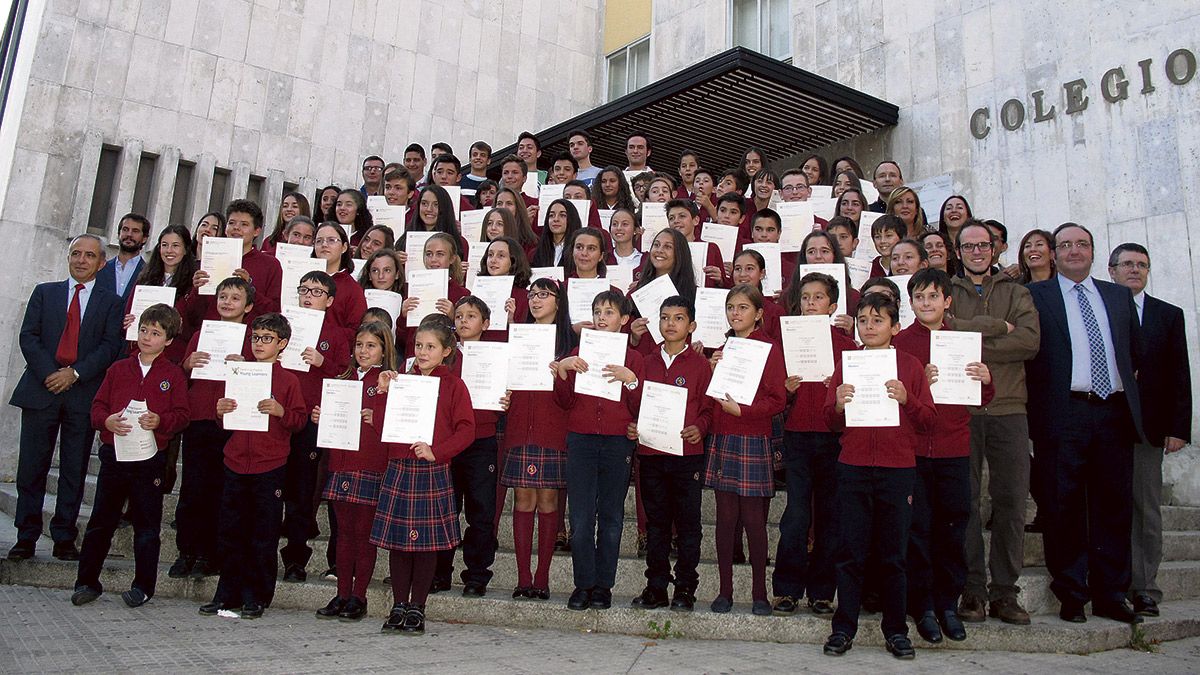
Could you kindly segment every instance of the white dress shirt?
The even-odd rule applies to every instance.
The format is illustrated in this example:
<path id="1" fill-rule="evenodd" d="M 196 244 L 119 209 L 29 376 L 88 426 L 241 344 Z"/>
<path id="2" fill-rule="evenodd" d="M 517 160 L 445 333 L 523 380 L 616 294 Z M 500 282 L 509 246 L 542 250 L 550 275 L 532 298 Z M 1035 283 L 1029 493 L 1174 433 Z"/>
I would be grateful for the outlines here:
<path id="1" fill-rule="evenodd" d="M 90 296 L 95 284 L 95 276 L 93 279 L 85 283 L 83 288 L 80 292 L 79 300 L 80 302 L 80 314 L 81 320 L 85 316 Z M 67 286 L 66 303 L 68 313 L 71 301 L 75 291 L 75 286 L 81 282 L 69 277 Z"/>
<path id="2" fill-rule="evenodd" d="M 1143 291 L 1133 296 L 1133 299 L 1138 317 L 1139 325 L 1143 324 L 1143 319 L 1145 296 L 1145 292 Z"/>
<path id="3" fill-rule="evenodd" d="M 1091 356 L 1087 333 L 1080 308 L 1075 282 L 1060 274 L 1056 275 L 1064 302 L 1071 345 L 1072 358 L 1071 391 L 1082 392 L 1093 392 L 1091 365 Z M 1107 309 L 1092 277 L 1090 276 L 1080 282 L 1095 316 L 1103 341 L 1108 372 L 1112 391 L 1123 391 L 1123 386 L 1117 368 L 1115 357 L 1115 351 Z"/>

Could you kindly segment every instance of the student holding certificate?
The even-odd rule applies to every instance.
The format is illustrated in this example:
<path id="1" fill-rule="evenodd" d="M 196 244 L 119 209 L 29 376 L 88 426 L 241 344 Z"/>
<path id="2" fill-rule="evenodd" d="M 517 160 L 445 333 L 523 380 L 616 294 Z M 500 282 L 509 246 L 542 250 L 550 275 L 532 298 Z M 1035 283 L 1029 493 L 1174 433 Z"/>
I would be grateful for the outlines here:
<path id="1" fill-rule="evenodd" d="M 613 243 L 612 251 L 606 261 L 609 264 L 618 264 L 631 267 L 635 270 L 640 269 L 644 253 L 636 247 L 636 239 L 640 233 L 635 209 L 620 207 L 614 210 L 609 222 L 609 233 Z"/>
<path id="2" fill-rule="evenodd" d="M 754 213 L 751 219 L 750 232 L 750 243 L 780 243 L 781 225 L 780 215 L 773 209 L 767 208 Z M 799 253 L 795 251 L 780 251 L 780 269 L 781 279 L 785 284 L 792 276 L 798 260 Z"/>
<path id="3" fill-rule="evenodd" d="M 565 248 L 567 239 L 583 225 L 574 207 L 565 199 L 556 199 L 548 205 L 545 218 L 545 227 L 542 228 L 536 244 L 527 251 L 532 267 L 549 267 L 563 265 L 564 256 L 569 255 Z"/>
<path id="4" fill-rule="evenodd" d="M 659 277 L 668 276 L 673 284 L 678 294 L 694 302 L 696 285 L 692 259 L 687 240 L 682 233 L 675 229 L 669 228 L 659 232 L 653 239 L 649 251 L 645 254 L 642 266 L 635 278 L 635 291 L 643 288 Z M 631 344 L 644 354 L 651 353 L 658 347 L 648 333 L 649 318 L 636 316 L 630 325 Z"/>
<path id="5" fill-rule="evenodd" d="M 836 366 L 824 403 L 823 414 L 830 430 L 842 432 L 837 471 L 837 509 L 839 524 L 837 566 L 838 605 L 833 619 L 832 632 L 823 649 L 826 655 L 841 656 L 852 647 L 861 606 L 864 566 L 870 552 L 877 554 L 881 574 L 880 599 L 884 609 L 881 625 L 887 650 L 898 659 L 911 659 L 915 656 L 905 619 L 906 588 L 905 563 L 919 434 L 931 429 L 935 412 L 922 364 L 908 353 L 891 350 L 891 340 L 899 331 L 899 307 L 894 299 L 883 293 L 865 293 L 857 310 L 857 331 L 865 350 L 889 350 L 894 356 L 896 378 L 885 381 L 886 396 L 898 406 L 899 427 L 846 426 L 846 405 L 856 397 L 854 384 L 843 384 L 843 363 Z M 843 353 L 844 362 L 850 353 Z"/>
<path id="6" fill-rule="evenodd" d="M 965 628 L 956 611 L 966 578 L 965 538 L 970 502 L 970 414 L 967 406 L 935 403 L 936 415 L 932 427 L 920 436 L 916 455 L 916 478 L 913 491 L 912 522 L 907 555 L 908 610 L 921 637 L 931 643 L 941 642 L 943 634 L 951 640 L 960 641 L 966 638 Z M 913 275 L 907 285 L 917 322 L 898 333 L 893 342 L 895 348 L 913 355 L 923 364 L 931 386 L 949 373 L 939 373 L 938 367 L 931 363 L 931 338 L 934 331 L 946 330 L 944 318 L 951 305 L 950 277 L 941 270 L 925 269 Z M 973 361 L 966 365 L 965 377 L 982 383 L 980 405 L 987 406 L 994 393 L 990 371 L 984 363 Z"/>
<path id="7" fill-rule="evenodd" d="M 452 316 L 454 303 L 470 293 L 461 283 L 465 272 L 462 265 L 462 260 L 455 247 L 455 239 L 449 234 L 438 232 L 427 239 L 423 251 L 423 259 L 426 270 L 447 270 L 449 275 L 447 298 L 437 298 L 433 305 L 436 312 L 444 315 L 448 318 Z M 397 343 L 398 355 L 402 359 L 407 355 L 414 354 L 414 341 L 417 329 L 406 327 L 410 323 L 415 323 L 418 327 L 426 317 L 421 317 L 417 322 L 408 322 L 407 318 L 410 313 L 423 305 L 422 298 L 411 294 L 406 287 L 405 299 L 401 307 L 401 316 L 397 321 L 397 326 L 406 326 L 398 331 Z M 403 342 L 404 351 L 399 351 L 401 342 Z"/>
<path id="8" fill-rule="evenodd" d="M 367 229 L 374 224 L 373 216 L 367 208 L 364 195 L 359 190 L 352 188 L 340 190 L 332 208 L 322 214 L 322 220 L 337 223 L 346 235 L 349 243 L 356 250 Z"/>
<path id="9" fill-rule="evenodd" d="M 233 270 L 233 274 L 254 285 L 256 294 L 255 315 L 278 311 L 281 288 L 282 271 L 279 262 L 272 256 L 260 252 L 254 245 L 256 238 L 261 235 L 263 224 L 263 214 L 261 208 L 253 201 L 241 199 L 230 202 L 226 210 L 225 238 L 242 240 L 241 267 Z M 200 296 L 200 288 L 211 282 L 219 283 L 222 279 L 210 279 L 209 273 L 200 268 L 193 276 L 193 290 L 189 293 L 188 310 L 189 316 L 184 319 L 198 326 L 201 320 L 217 320 L 218 316 L 212 296 Z"/>
<path id="10" fill-rule="evenodd" d="M 397 252 L 391 249 L 385 249 L 374 252 L 366 261 L 358 280 L 359 284 L 364 290 L 364 299 L 366 290 L 378 290 L 401 294 L 404 280 L 402 267 Z"/>
<path id="11" fill-rule="evenodd" d="M 433 444 L 422 442 L 389 444 L 389 458 L 371 531 L 370 544 L 388 550 L 391 582 L 394 604 L 381 632 L 422 635 L 425 627 L 425 606 L 437 565 L 437 552 L 453 548 L 461 542 L 449 461 L 471 444 L 476 433 L 469 393 L 463 381 L 452 373 L 446 362 L 454 356 L 455 343 L 449 319 L 435 316 L 428 319 L 414 332 L 415 356 L 410 374 L 439 379 L 437 403 L 433 421 Z M 380 374 L 380 388 L 386 391 L 395 371 Z"/>
<path id="12" fill-rule="evenodd" d="M 743 284 L 730 290 L 726 300 L 726 314 L 730 327 L 729 336 L 765 342 L 772 345 L 751 405 L 739 404 L 729 392 L 714 405 L 712 429 L 708 439 L 705 484 L 714 489 L 716 500 L 716 533 L 718 568 L 720 578 L 718 594 L 710 606 L 713 612 L 726 613 L 732 610 L 733 577 L 732 572 L 736 527 L 740 522 L 745 529 L 752 571 L 753 612 L 757 615 L 770 615 L 772 605 L 767 601 L 766 580 L 767 538 L 766 525 L 768 498 L 774 495 L 773 458 L 770 444 L 772 433 L 772 417 L 785 409 L 784 362 L 780 348 L 762 331 L 763 295 L 757 288 Z M 714 367 L 723 357 L 723 348 L 712 356 Z"/>
<path id="13" fill-rule="evenodd" d="M 422 232 L 438 232 L 447 234 L 451 238 L 455 252 L 464 260 L 468 250 L 468 243 L 461 233 L 455 216 L 453 203 L 447 190 L 439 185 L 429 185 L 420 190 L 414 215 L 408 230 Z M 398 251 L 403 263 L 407 265 L 407 252 Z"/>
<path id="14" fill-rule="evenodd" d="M 671 227 L 681 232 L 687 242 L 699 242 L 700 229 L 701 225 L 699 209 L 694 202 L 684 199 L 673 199 L 667 202 L 666 208 L 668 221 Z M 716 244 L 709 242 L 704 245 L 707 250 L 706 257 L 702 260 L 693 260 L 693 266 L 703 266 L 705 287 L 724 287 L 728 285 L 728 276 L 725 270 L 720 251 Z"/>
<path id="15" fill-rule="evenodd" d="M 733 285 L 749 285 L 758 288 L 762 293 L 762 286 L 766 279 L 766 263 L 761 253 L 752 249 L 747 249 L 740 252 L 734 257 L 731 276 Z M 781 337 L 779 319 L 785 313 L 782 305 L 764 294 L 763 299 L 763 314 L 762 323 L 763 331 L 772 339 L 778 341 Z"/>
<path id="16" fill-rule="evenodd" d="M 362 286 L 354 279 L 350 245 L 343 228 L 329 224 L 324 224 L 318 228 L 314 242 L 313 257 L 325 259 L 326 263 L 326 271 L 336 284 L 338 302 L 331 305 L 327 319 L 343 333 L 343 343 L 348 344 L 353 339 L 367 306 Z M 295 289 L 282 289 L 286 293 L 294 293 Z"/>
<path id="17" fill-rule="evenodd" d="M 180 225 L 168 225 L 159 233 L 158 242 L 138 276 L 134 288 L 125 305 L 123 327 L 127 331 L 137 319 L 132 312 L 134 299 L 138 287 L 145 286 L 171 288 L 174 292 L 170 303 L 182 315 L 186 313 L 187 295 L 192 287 L 192 278 L 199 263 L 191 250 L 189 231 Z M 198 327 L 184 324 L 179 334 L 166 348 L 165 356 L 174 363 L 181 363 L 189 340 Z M 135 340 L 132 347 L 136 351 L 137 342 Z"/>
<path id="18" fill-rule="evenodd" d="M 391 327 L 377 322 L 369 322 L 360 327 L 355 338 L 353 362 L 337 379 L 361 381 L 362 397 L 359 419 L 349 422 L 360 424 L 358 450 L 325 449 L 328 456 L 328 474 L 322 493 L 335 514 L 339 529 L 335 549 L 335 568 L 337 572 L 337 594 L 326 606 L 316 611 L 318 618 L 357 621 L 365 616 L 367 608 L 366 592 L 376 564 L 377 549 L 369 540 L 383 475 L 388 463 L 388 446 L 380 441 L 386 397 L 378 388 L 379 374 L 384 371 L 396 371 L 396 360 Z M 315 424 L 321 424 L 321 406 L 315 406 L 310 417 Z"/>
<path id="19" fill-rule="evenodd" d="M 524 323 L 528 315 L 528 287 L 530 282 L 531 272 L 528 262 L 523 250 L 514 238 L 502 236 L 491 241 L 484 253 L 483 265 L 479 273 L 480 277 L 511 276 L 513 281 L 511 295 L 501 308 L 489 308 L 507 313 L 509 323 Z M 486 330 L 483 335 L 483 340 L 507 342 L 507 331 L 497 330 Z"/>
<path id="20" fill-rule="evenodd" d="M 891 252 L 894 246 L 904 238 L 906 233 L 906 225 L 893 215 L 884 215 L 875 220 L 871 225 L 871 234 L 874 245 L 879 254 L 872 262 L 870 277 L 891 276 Z"/>
<path id="21" fill-rule="evenodd" d="M 805 236 L 799 258 L 798 265 L 833 264 L 845 266 L 846 260 L 839 246 L 836 236 L 826 231 L 816 230 Z M 833 323 L 847 336 L 853 337 L 854 318 L 860 294 L 848 280 L 848 270 L 843 270 L 842 274 L 835 279 L 839 287 L 838 298 L 840 307 L 844 307 L 845 311 L 837 313 L 833 318 Z M 797 311 L 799 300 L 797 293 L 790 290 L 799 279 L 794 273 L 786 285 L 782 301 L 787 306 L 789 315 L 797 315 L 803 312 Z"/>

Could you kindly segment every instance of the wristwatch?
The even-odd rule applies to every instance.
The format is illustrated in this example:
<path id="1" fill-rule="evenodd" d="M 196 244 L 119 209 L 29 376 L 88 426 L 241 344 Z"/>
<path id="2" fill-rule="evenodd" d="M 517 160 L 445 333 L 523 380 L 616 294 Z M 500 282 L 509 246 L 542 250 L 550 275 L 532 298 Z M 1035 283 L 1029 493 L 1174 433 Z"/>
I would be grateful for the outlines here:
<path id="1" fill-rule="evenodd" d="M 639 382 L 636 378 L 630 382 L 624 384 L 625 388 L 631 391 L 636 390 L 639 385 Z"/>

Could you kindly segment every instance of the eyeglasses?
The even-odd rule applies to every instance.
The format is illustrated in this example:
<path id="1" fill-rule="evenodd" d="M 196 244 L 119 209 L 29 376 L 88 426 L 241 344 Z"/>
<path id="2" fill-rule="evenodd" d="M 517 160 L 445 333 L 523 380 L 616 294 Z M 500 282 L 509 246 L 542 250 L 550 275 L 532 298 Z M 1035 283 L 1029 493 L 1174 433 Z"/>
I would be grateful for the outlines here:
<path id="1" fill-rule="evenodd" d="M 314 239 L 314 244 L 319 245 L 327 245 L 334 246 L 343 243 L 341 239 L 337 237 L 330 237 L 326 238 L 320 238 Z"/>
<path id="2" fill-rule="evenodd" d="M 1077 249 L 1083 251 L 1090 250 L 1092 247 L 1092 242 L 1085 240 L 1080 240 L 1076 241 L 1066 241 L 1056 244 L 1055 248 L 1058 250 L 1066 250 Z"/>
<path id="3" fill-rule="evenodd" d="M 960 243 L 959 246 L 960 250 L 968 252 L 973 252 L 977 251 L 981 252 L 990 250 L 994 247 L 992 242 L 981 242 L 979 243 Z"/>
<path id="4" fill-rule="evenodd" d="M 373 166 L 364 166 L 362 170 L 365 172 L 381 172 L 383 169 L 383 167 Z"/>
<path id="5" fill-rule="evenodd" d="M 1114 266 L 1127 270 L 1131 270 L 1136 269 L 1142 271 L 1148 271 L 1151 265 L 1147 262 L 1125 260 Z"/>
<path id="6" fill-rule="evenodd" d="M 531 300 L 535 299 L 545 300 L 551 297 L 557 297 L 557 293 L 547 290 L 541 290 L 528 293 L 528 299 Z"/>
<path id="7" fill-rule="evenodd" d="M 264 335 L 254 334 L 250 336 L 250 341 L 255 344 L 260 344 L 268 345 L 274 343 L 278 338 L 274 335 Z"/>
<path id="8" fill-rule="evenodd" d="M 324 297 L 330 293 L 325 288 L 317 288 L 300 286 L 296 288 L 299 296 L 310 296 L 316 298 Z"/>
<path id="9" fill-rule="evenodd" d="M 810 187 L 805 185 L 787 185 L 789 186 L 784 186 L 779 190 L 784 193 L 795 192 L 803 192 L 811 189 Z"/>

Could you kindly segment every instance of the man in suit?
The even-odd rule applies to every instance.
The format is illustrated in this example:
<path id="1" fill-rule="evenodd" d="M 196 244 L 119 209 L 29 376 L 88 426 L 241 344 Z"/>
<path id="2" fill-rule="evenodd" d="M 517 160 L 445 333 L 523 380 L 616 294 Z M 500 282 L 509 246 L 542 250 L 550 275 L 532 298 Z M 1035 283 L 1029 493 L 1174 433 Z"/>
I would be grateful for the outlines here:
<path id="1" fill-rule="evenodd" d="M 1027 365 L 1029 427 L 1039 471 L 1045 471 L 1052 501 L 1044 538 L 1046 565 L 1052 577 L 1051 588 L 1061 603 L 1060 618 L 1072 622 L 1085 622 L 1084 605 L 1091 600 L 1092 614 L 1132 624 L 1142 620 L 1125 601 L 1131 578 L 1131 545 L 1133 444 L 1142 437 L 1139 393 L 1135 377 L 1140 345 L 1137 315 L 1129 288 L 1091 278 L 1094 239 L 1086 227 L 1066 222 L 1055 230 L 1057 277 L 1028 286 L 1039 315 L 1041 334 L 1039 353 Z"/>
<path id="2" fill-rule="evenodd" d="M 1124 243 L 1115 248 L 1109 258 L 1109 273 L 1114 282 L 1131 290 L 1141 329 L 1143 353 L 1154 356 L 1143 361 L 1137 375 L 1139 394 L 1143 412 L 1143 427 L 1148 444 L 1138 443 L 1134 449 L 1133 476 L 1132 578 L 1129 595 L 1136 613 L 1143 616 L 1158 616 L 1162 592 L 1155 583 L 1162 550 L 1161 500 L 1163 455 L 1181 450 L 1190 440 L 1192 402 L 1189 363 L 1183 312 L 1180 308 L 1146 294 L 1145 289 L 1150 271 L 1150 253 L 1137 243 Z"/>
<path id="3" fill-rule="evenodd" d="M 149 236 L 151 225 L 145 217 L 136 213 L 128 213 L 121 218 L 118 227 L 119 250 L 115 257 L 108 260 L 97 275 L 97 285 L 104 289 L 121 297 L 123 308 L 132 294 L 136 280 L 144 265 L 141 252 Z"/>
<path id="4" fill-rule="evenodd" d="M 54 545 L 53 556 L 63 560 L 77 560 L 77 521 L 94 433 L 90 420 L 90 406 L 106 372 L 124 347 L 122 324 L 124 305 L 118 295 L 99 286 L 96 274 L 106 265 L 102 241 L 92 234 L 77 236 L 69 245 L 69 280 L 36 285 L 28 302 L 19 337 L 20 347 L 27 364 L 9 402 L 22 409 L 22 416 L 17 475 L 18 501 L 15 522 L 18 540 L 7 556 L 13 560 L 32 558 L 42 527 L 42 505 L 56 437 L 60 438 L 58 491 L 55 515 L 50 527 Z"/>

